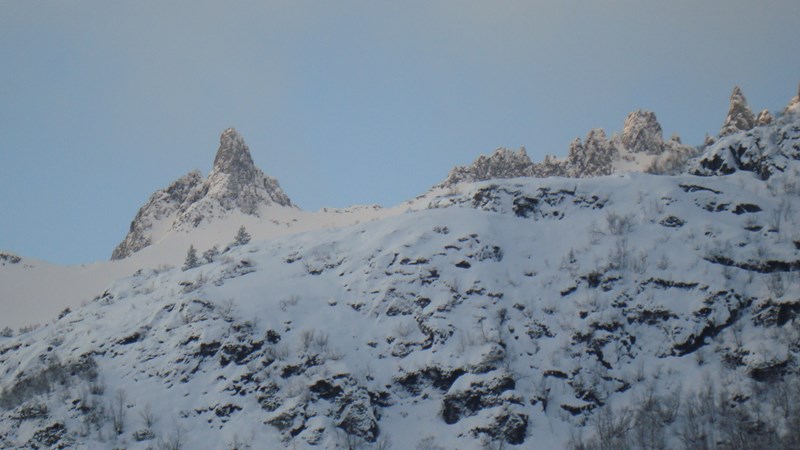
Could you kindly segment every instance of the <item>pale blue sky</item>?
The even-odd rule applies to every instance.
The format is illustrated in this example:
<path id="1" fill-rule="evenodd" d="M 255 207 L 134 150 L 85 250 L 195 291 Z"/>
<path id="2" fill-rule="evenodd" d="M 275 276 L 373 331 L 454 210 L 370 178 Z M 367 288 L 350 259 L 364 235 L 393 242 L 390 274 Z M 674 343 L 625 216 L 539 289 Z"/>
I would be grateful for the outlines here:
<path id="1" fill-rule="evenodd" d="M 618 132 L 627 113 L 640 108 L 656 111 L 667 137 L 676 132 L 692 145 L 720 129 L 732 86 L 741 85 L 753 109 L 780 110 L 796 92 L 800 74 L 800 4 L 797 0 L 545 1 L 166 1 L 0 1 L 0 249 L 61 263 L 81 263 L 108 258 L 138 209 L 152 193 L 193 168 L 209 171 L 222 129 L 233 125 L 242 133 L 258 166 L 279 180 L 287 193 L 304 210 L 361 203 L 395 204 L 419 194 L 446 176 L 449 169 L 500 146 L 525 148 L 538 161 L 547 153 L 565 155 L 569 141 L 595 127 Z"/>

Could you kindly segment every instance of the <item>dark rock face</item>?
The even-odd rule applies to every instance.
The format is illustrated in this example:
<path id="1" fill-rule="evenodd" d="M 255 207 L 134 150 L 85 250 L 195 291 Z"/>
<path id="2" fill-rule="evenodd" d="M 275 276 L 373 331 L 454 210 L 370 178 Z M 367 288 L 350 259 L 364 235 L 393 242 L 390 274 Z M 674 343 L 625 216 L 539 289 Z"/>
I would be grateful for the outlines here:
<path id="1" fill-rule="evenodd" d="M 124 258 L 150 245 L 159 237 L 152 234 L 154 226 L 160 221 L 171 220 L 169 230 L 189 229 L 237 210 L 249 215 L 258 216 L 260 208 L 265 205 L 275 204 L 287 207 L 293 207 L 291 200 L 281 189 L 277 180 L 266 175 L 254 165 L 249 149 L 240 134 L 230 127 L 222 133 L 213 168 L 207 179 L 203 179 L 199 171 L 193 171 L 152 195 L 147 203 L 138 212 L 131 224 L 128 234 L 112 253 L 112 260 Z"/>

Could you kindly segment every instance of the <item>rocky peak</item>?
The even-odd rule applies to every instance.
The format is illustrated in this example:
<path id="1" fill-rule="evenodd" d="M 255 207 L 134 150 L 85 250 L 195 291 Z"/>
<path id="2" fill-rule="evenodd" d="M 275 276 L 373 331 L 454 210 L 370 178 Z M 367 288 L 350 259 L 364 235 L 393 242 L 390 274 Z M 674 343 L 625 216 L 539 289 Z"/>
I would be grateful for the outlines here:
<path id="1" fill-rule="evenodd" d="M 638 110 L 628 114 L 624 124 L 621 140 L 623 146 L 632 152 L 639 153 L 660 154 L 663 150 L 663 144 L 662 129 L 654 113 L 650 111 Z"/>
<path id="2" fill-rule="evenodd" d="M 260 205 L 274 202 L 283 206 L 291 206 L 291 202 L 279 186 L 277 180 L 267 176 L 254 165 L 249 149 L 240 134 L 234 128 L 227 128 L 220 137 L 220 145 L 216 155 L 214 165 L 206 183 L 208 187 L 209 196 L 213 198 L 226 210 L 237 208 L 246 214 L 258 215 L 258 210 Z"/>
<path id="3" fill-rule="evenodd" d="M 212 173 L 224 173 L 228 174 L 241 173 L 253 174 L 256 169 L 249 150 L 242 137 L 234 128 L 229 128 L 224 131 L 220 137 L 220 145 L 215 157 Z"/>
<path id="4" fill-rule="evenodd" d="M 755 116 L 749 107 L 740 87 L 735 86 L 731 95 L 729 111 L 722 128 L 720 132 L 720 136 L 725 136 L 740 131 L 745 131 L 750 130 L 755 126 L 756 122 Z"/>
<path id="5" fill-rule="evenodd" d="M 770 112 L 766 109 L 763 109 L 758 115 L 755 122 L 755 126 L 763 126 L 768 125 L 772 123 L 774 119 Z"/>
<path id="6" fill-rule="evenodd" d="M 193 229 L 202 224 L 227 217 L 231 212 L 236 211 L 258 217 L 263 207 L 273 204 L 292 208 L 292 202 L 280 187 L 277 180 L 266 175 L 255 166 L 248 147 L 239 133 L 234 128 L 228 128 L 222 133 L 211 173 L 205 180 L 198 170 L 193 171 L 152 195 L 149 201 L 138 212 L 131 224 L 129 233 L 113 252 L 112 259 L 124 258 L 154 243 L 162 236 L 154 234 L 156 229 L 172 231 Z"/>

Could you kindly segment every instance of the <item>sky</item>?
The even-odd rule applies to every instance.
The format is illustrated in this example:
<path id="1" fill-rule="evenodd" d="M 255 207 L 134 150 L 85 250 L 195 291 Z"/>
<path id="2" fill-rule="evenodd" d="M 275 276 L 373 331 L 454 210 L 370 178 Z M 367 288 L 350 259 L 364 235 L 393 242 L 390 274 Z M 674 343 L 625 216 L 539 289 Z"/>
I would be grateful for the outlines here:
<path id="1" fill-rule="evenodd" d="M 223 129 L 233 126 L 243 135 L 259 168 L 277 179 L 294 203 L 307 210 L 363 204 L 395 205 L 420 194 L 444 178 L 452 166 L 466 164 L 498 147 L 525 148 L 535 162 L 550 154 L 565 156 L 570 141 L 599 126 L 611 134 L 621 130 L 626 114 L 639 108 L 655 111 L 667 137 L 678 133 L 686 144 L 701 144 L 705 133 L 716 134 L 724 120 L 732 87 L 741 86 L 753 110 L 780 111 L 797 91 L 800 80 L 800 3 L 796 0 L 719 0 L 401 1 L 96 1 L 0 0 L 0 249 L 61 264 L 76 264 L 108 259 L 138 210 L 153 193 L 193 169 L 209 172 Z"/>

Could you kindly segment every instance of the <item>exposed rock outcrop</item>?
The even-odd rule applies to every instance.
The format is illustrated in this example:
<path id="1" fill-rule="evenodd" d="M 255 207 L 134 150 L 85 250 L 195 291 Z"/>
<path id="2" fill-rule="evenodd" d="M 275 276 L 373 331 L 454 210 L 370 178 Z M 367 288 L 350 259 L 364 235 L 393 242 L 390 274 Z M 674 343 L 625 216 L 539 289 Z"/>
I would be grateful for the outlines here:
<path id="1" fill-rule="evenodd" d="M 632 152 L 637 153 L 641 153 L 658 154 L 662 153 L 664 144 L 662 136 L 662 129 L 653 112 L 639 110 L 629 114 L 625 121 L 621 139 L 623 146 Z"/>
<path id="2" fill-rule="evenodd" d="M 214 164 L 208 178 L 204 179 L 199 171 L 195 170 L 175 181 L 169 186 L 154 193 L 149 200 L 137 213 L 124 240 L 117 246 L 112 254 L 112 259 L 122 259 L 152 244 L 160 236 L 154 236 L 154 230 L 175 230 L 195 228 L 205 222 L 224 217 L 236 210 L 248 215 L 259 216 L 261 207 L 273 204 L 292 208 L 292 202 L 280 187 L 277 180 L 266 175 L 255 166 L 248 148 L 240 134 L 231 127 L 222 133 Z"/>
<path id="3" fill-rule="evenodd" d="M 618 172 L 627 172 L 637 170 L 664 173 L 683 169 L 685 161 L 689 156 L 694 155 L 693 148 L 683 145 L 677 137 L 666 142 L 663 141 L 661 126 L 653 112 L 640 110 L 630 113 L 626 118 L 622 133 L 609 138 L 603 129 L 591 129 L 584 139 L 576 138 L 570 143 L 567 158 L 558 158 L 548 154 L 541 163 L 533 163 L 523 149 L 517 152 L 501 148 L 490 155 L 480 155 L 472 165 L 455 167 L 444 181 L 435 187 L 450 187 L 457 183 L 521 177 L 532 177 L 543 178 L 557 176 L 576 178 L 583 178 L 607 175 Z M 661 159 L 669 160 L 667 163 L 652 164 Z M 669 170 L 661 169 L 668 166 Z"/>
<path id="4" fill-rule="evenodd" d="M 532 176 L 533 172 L 533 165 L 524 148 L 515 152 L 504 148 L 498 148 L 490 155 L 480 155 L 470 166 L 457 166 L 452 169 L 446 179 L 442 184 L 444 186 L 450 186 L 462 182 L 470 182 L 498 178 L 511 178 Z"/>
<path id="5" fill-rule="evenodd" d="M 598 128 L 590 130 L 582 144 L 579 138 L 575 140 L 571 143 L 567 159 L 567 164 L 566 175 L 571 177 L 580 178 L 607 175 L 611 174 L 613 170 L 613 164 L 619 155 L 619 151 L 613 143 L 608 140 L 604 131 Z"/>
<path id="6" fill-rule="evenodd" d="M 770 112 L 766 108 L 759 113 L 756 119 L 755 126 L 764 126 L 768 125 L 772 123 L 774 119 Z"/>
<path id="7" fill-rule="evenodd" d="M 769 178 L 776 174 L 786 172 L 791 161 L 800 160 L 800 117 L 792 112 L 797 96 L 789 104 L 784 115 L 775 119 L 766 111 L 762 111 L 757 119 L 749 129 L 742 129 L 721 135 L 719 139 L 707 146 L 701 155 L 690 163 L 688 172 L 698 175 L 725 175 L 740 171 L 753 172 L 763 179 Z M 731 111 L 737 108 L 742 112 L 743 97 L 737 87 L 732 97 Z M 730 113 L 726 123 L 735 123 Z"/>
<path id="8" fill-rule="evenodd" d="M 749 107 L 742 91 L 737 85 L 731 93 L 729 110 L 719 136 L 726 136 L 739 131 L 747 131 L 752 129 L 756 123 L 756 119 Z"/>

